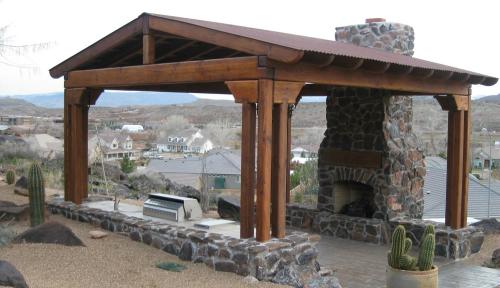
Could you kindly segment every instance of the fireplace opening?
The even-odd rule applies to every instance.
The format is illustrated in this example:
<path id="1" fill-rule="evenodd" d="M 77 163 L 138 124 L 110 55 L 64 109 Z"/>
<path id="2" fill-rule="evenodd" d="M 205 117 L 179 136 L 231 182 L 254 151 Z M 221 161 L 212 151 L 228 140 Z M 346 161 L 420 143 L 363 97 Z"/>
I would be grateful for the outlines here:
<path id="1" fill-rule="evenodd" d="M 342 181 L 336 183 L 334 187 L 334 209 L 335 213 L 344 214 L 350 216 L 357 217 L 372 218 L 376 210 L 375 208 L 373 187 L 358 182 L 348 181 Z"/>

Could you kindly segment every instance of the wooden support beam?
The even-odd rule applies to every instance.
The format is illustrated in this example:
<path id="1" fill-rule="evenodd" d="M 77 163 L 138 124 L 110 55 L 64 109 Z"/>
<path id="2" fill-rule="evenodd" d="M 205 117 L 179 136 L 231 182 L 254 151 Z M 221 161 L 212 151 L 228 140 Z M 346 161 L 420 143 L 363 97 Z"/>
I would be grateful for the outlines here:
<path id="1" fill-rule="evenodd" d="M 258 82 L 258 90 L 259 94 L 258 99 L 259 106 L 258 107 L 258 140 L 257 181 L 256 232 L 256 239 L 260 242 L 264 242 L 270 239 L 270 216 L 271 176 L 272 154 L 272 140 L 273 136 L 272 129 L 273 91 L 273 80 L 261 79 Z"/>
<path id="2" fill-rule="evenodd" d="M 236 103 L 257 103 L 258 93 L 258 80 L 246 80 L 242 81 L 226 81 L 225 83 L 234 97 Z"/>
<path id="3" fill-rule="evenodd" d="M 287 129 L 287 157 L 286 178 L 286 203 L 290 203 L 290 191 L 291 187 L 290 172 L 291 152 L 291 139 L 292 123 L 291 119 L 292 115 L 292 106 L 288 105 Z"/>
<path id="4" fill-rule="evenodd" d="M 149 34 L 144 34 L 143 37 L 143 45 L 142 50 L 143 60 L 143 64 L 154 64 L 155 62 L 155 39 L 153 35 Z"/>
<path id="5" fill-rule="evenodd" d="M 469 88 L 469 84 L 459 81 L 446 81 L 432 77 L 425 79 L 415 76 L 411 74 L 405 75 L 390 73 L 375 73 L 361 69 L 354 70 L 340 67 L 333 65 L 326 67 L 320 69 L 312 64 L 302 63 L 291 65 L 280 62 L 269 60 L 268 67 L 275 69 L 274 80 L 287 81 L 306 82 L 318 84 L 359 87 L 373 88 L 421 93 L 444 94 L 468 95 Z"/>
<path id="6" fill-rule="evenodd" d="M 462 181 L 462 193 L 461 197 L 462 201 L 461 210 L 461 227 L 466 227 L 467 225 L 468 202 L 469 180 L 469 172 L 471 157 L 471 152 L 470 148 L 472 128 L 471 116 L 472 114 L 470 109 L 464 112 L 464 116 L 463 149 L 463 153 L 462 160 L 463 158 Z M 471 100 L 469 95 L 469 108 Z"/>
<path id="7" fill-rule="evenodd" d="M 272 232 L 272 236 L 279 238 L 283 238 L 285 235 L 285 228 L 286 224 L 285 220 L 286 208 L 286 187 L 287 179 L 286 175 L 287 171 L 288 149 L 288 131 L 287 127 L 288 119 L 288 102 L 283 102 L 285 103 L 274 104 L 273 115 L 273 137 L 272 145 L 273 143 L 272 156 L 273 160 L 272 165 L 272 190 L 271 194 L 272 212 L 271 216 Z"/>
<path id="8" fill-rule="evenodd" d="M 88 117 L 89 91 L 85 89 L 65 89 L 64 120 L 64 130 L 65 134 L 64 149 L 65 158 L 64 160 L 65 168 L 64 172 L 65 178 L 65 200 L 73 202 L 77 204 L 81 204 L 83 199 L 88 196 Z M 94 91 L 92 97 L 97 98 Z"/>
<path id="9" fill-rule="evenodd" d="M 255 181 L 255 153 L 256 119 L 256 103 L 242 103 L 242 134 L 241 157 L 241 182 L 240 213 L 240 238 L 250 238 L 254 237 L 254 217 Z"/>
<path id="10" fill-rule="evenodd" d="M 362 168 L 372 168 L 377 169 L 382 167 L 382 152 L 366 151 L 357 151 L 343 150 L 332 148 L 319 148 L 319 159 L 320 163 L 325 164 L 331 165 L 351 167 Z"/>
<path id="11" fill-rule="evenodd" d="M 258 57 L 252 56 L 248 57 L 243 57 L 224 59 L 204 60 L 185 62 L 157 64 L 125 67 L 88 70 L 74 71 L 68 73 L 68 78 L 65 82 L 65 88 L 117 88 L 122 87 L 185 83 L 208 82 L 219 82 L 237 80 L 243 80 L 263 78 L 270 78 L 272 71 L 269 69 L 259 67 Z"/>
<path id="12" fill-rule="evenodd" d="M 294 104 L 297 103 L 297 98 L 305 84 L 304 82 L 299 82 L 279 81 L 274 81 L 274 98 L 273 102 L 276 103 Z"/>
<path id="13" fill-rule="evenodd" d="M 469 96 L 455 95 L 446 95 L 442 96 L 434 96 L 434 97 L 438 102 L 443 110 L 446 111 L 455 111 L 460 110 L 467 111 L 469 108 L 470 101 L 469 100 Z"/>
<path id="14" fill-rule="evenodd" d="M 448 141 L 447 170 L 446 204 L 445 224 L 455 229 L 461 228 L 463 220 L 463 201 L 462 197 L 463 193 L 464 177 L 464 130 L 464 111 L 448 111 Z"/>

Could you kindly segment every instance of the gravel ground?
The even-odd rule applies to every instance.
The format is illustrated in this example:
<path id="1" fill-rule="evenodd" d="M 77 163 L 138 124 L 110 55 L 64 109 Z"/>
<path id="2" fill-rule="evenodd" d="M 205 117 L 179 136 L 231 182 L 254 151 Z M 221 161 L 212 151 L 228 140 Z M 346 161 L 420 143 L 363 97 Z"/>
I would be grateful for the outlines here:
<path id="1" fill-rule="evenodd" d="M 244 287 L 287 287 L 266 282 L 260 282 L 256 284 L 246 284 L 241 276 L 231 273 L 217 272 L 205 265 L 181 261 L 176 257 L 152 247 L 131 240 L 127 237 L 111 232 L 106 238 L 95 240 L 89 237 L 89 231 L 98 229 L 91 225 L 70 220 L 58 215 L 52 215 L 50 219 L 58 221 L 69 227 L 84 242 L 87 247 L 69 247 L 51 244 L 22 244 L 10 245 L 0 248 L 0 259 L 9 261 L 24 275 L 29 286 L 33 288 L 42 287 L 70 287 L 74 288 L 111 287 Z M 0 182 L 0 200 L 12 201 L 20 204 L 25 202 L 28 198 L 12 194 L 11 189 Z M 179 263 L 186 265 L 187 269 L 181 272 L 171 272 L 158 269 L 154 264 L 164 261 Z M 28 228 L 28 222 L 15 223 L 15 230 L 20 232 Z"/>

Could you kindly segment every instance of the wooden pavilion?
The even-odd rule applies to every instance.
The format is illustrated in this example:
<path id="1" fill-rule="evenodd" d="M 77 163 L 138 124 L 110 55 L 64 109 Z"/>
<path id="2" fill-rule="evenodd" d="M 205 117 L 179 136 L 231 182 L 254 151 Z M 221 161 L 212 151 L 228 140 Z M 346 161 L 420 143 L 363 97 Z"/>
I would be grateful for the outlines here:
<path id="1" fill-rule="evenodd" d="M 497 82 L 496 78 L 415 58 L 328 40 L 198 20 L 144 13 L 137 18 L 51 69 L 49 74 L 56 79 L 64 75 L 65 199 L 79 204 L 88 195 L 87 167 L 88 107 L 95 104 L 103 90 L 134 90 L 233 94 L 236 102 L 242 104 L 241 238 L 253 237 L 255 225 L 257 241 L 267 241 L 271 236 L 281 238 L 285 236 L 285 212 L 288 192 L 291 119 L 291 109 L 302 96 L 327 95 L 332 87 L 345 86 L 384 89 L 395 95 L 434 95 L 449 116 L 448 133 L 448 173 L 446 209 L 446 224 L 454 228 L 466 227 L 469 151 L 471 130 L 470 99 L 472 84 L 493 85 Z M 254 226 L 254 206 L 256 190 L 256 222 Z M 357 157 L 354 151 L 349 157 Z"/>

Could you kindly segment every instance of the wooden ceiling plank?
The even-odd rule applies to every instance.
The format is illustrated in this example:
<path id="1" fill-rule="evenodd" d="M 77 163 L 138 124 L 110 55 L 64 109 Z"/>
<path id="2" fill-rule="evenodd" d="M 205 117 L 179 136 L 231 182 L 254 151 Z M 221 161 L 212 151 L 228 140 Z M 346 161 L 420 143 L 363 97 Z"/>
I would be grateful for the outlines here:
<path id="1" fill-rule="evenodd" d="M 183 50 L 186 49 L 196 43 L 198 41 L 192 40 L 174 49 L 169 51 L 169 52 L 158 57 L 157 57 L 156 61 L 159 62 L 169 57 L 170 57 Z"/>
<path id="2" fill-rule="evenodd" d="M 300 61 L 304 55 L 303 51 L 269 43 L 241 36 L 223 32 L 187 23 L 153 16 L 149 16 L 149 20 L 150 28 L 155 30 L 196 40 L 203 42 L 236 50 L 255 55 L 265 55 L 272 59 L 288 63 L 296 63 Z"/>
<path id="3" fill-rule="evenodd" d="M 106 52 L 113 48 L 118 46 L 126 41 L 133 36 L 142 33 L 143 27 L 143 18 L 140 17 L 123 26 L 114 32 L 106 36 L 78 53 L 72 57 L 49 70 L 50 75 L 54 78 L 58 78 L 62 76 L 70 70 L 74 69 L 77 67 Z"/>
<path id="4" fill-rule="evenodd" d="M 220 49 L 222 48 L 218 46 L 214 46 L 191 57 L 190 57 L 184 61 L 198 60 L 201 57 L 212 52 L 216 50 Z"/>

